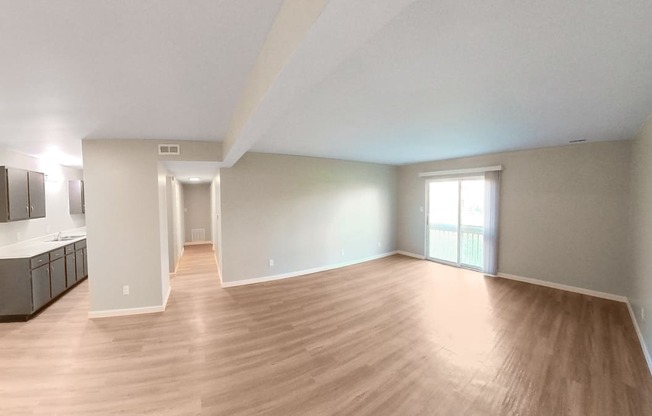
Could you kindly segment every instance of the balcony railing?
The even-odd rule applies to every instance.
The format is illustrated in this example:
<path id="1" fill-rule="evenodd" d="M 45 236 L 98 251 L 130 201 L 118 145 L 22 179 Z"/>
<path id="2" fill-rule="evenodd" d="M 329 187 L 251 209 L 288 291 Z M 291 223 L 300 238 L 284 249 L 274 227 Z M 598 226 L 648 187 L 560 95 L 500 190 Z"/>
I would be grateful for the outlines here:
<path id="1" fill-rule="evenodd" d="M 448 262 L 457 263 L 457 243 L 457 226 L 448 224 L 429 224 L 429 257 L 431 258 L 443 260 Z M 460 244 L 460 264 L 482 269 L 483 263 L 483 227 L 477 226 L 462 225 L 460 228 L 461 235 Z"/>

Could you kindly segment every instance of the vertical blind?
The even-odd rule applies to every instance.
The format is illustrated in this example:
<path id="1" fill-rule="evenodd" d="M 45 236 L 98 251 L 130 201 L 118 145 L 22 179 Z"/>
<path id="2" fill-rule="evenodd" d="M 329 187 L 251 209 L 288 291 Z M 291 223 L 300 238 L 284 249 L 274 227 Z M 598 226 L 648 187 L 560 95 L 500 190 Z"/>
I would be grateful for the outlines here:
<path id="1" fill-rule="evenodd" d="M 484 256 L 483 273 L 494 276 L 497 274 L 498 262 L 498 247 L 499 213 L 500 171 L 489 171 L 484 173 L 485 183 L 485 213 L 484 236 Z"/>

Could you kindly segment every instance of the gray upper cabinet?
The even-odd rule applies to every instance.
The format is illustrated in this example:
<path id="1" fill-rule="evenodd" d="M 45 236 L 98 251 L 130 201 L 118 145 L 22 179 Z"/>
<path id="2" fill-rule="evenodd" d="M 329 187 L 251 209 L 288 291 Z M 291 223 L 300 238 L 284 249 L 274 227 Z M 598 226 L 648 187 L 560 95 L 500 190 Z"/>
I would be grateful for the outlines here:
<path id="1" fill-rule="evenodd" d="M 43 173 L 30 171 L 28 173 L 28 186 L 30 209 L 30 218 L 42 218 L 46 216 L 45 201 L 45 182 Z"/>
<path id="2" fill-rule="evenodd" d="M 28 182 L 28 172 L 20 169 L 6 168 L 6 190 L 5 194 L 8 201 L 7 214 L 9 220 L 13 221 L 27 219 L 29 218 L 29 205 Z"/>
<path id="3" fill-rule="evenodd" d="M 45 204 L 45 192 L 44 173 L 27 171 L 22 169 L 10 168 L 2 166 L 0 169 L 0 222 L 6 222 L 45 217 L 46 213 Z"/>
<path id="4" fill-rule="evenodd" d="M 68 182 L 69 198 L 69 210 L 70 214 L 81 214 L 85 213 L 84 183 L 82 180 L 72 180 Z"/>

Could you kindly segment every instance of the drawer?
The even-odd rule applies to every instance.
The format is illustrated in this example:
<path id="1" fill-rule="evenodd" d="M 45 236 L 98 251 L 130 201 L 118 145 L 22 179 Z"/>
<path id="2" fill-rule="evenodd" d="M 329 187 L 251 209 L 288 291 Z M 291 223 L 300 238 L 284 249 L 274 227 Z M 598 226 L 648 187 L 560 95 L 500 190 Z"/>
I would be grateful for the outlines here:
<path id="1" fill-rule="evenodd" d="M 75 252 L 75 246 L 74 244 L 70 244 L 70 245 L 64 247 L 66 255 L 71 254 Z"/>
<path id="2" fill-rule="evenodd" d="M 50 261 L 53 261 L 64 256 L 64 248 L 59 248 L 61 249 L 54 250 L 49 253 L 50 255 Z"/>
<path id="3" fill-rule="evenodd" d="M 74 244 L 75 250 L 79 250 L 85 247 L 86 247 L 86 241 L 85 239 L 80 241 Z"/>
<path id="4" fill-rule="evenodd" d="M 36 256 L 30 259 L 30 263 L 31 269 L 34 269 L 45 264 L 49 262 L 49 253 L 45 253 L 38 256 Z"/>

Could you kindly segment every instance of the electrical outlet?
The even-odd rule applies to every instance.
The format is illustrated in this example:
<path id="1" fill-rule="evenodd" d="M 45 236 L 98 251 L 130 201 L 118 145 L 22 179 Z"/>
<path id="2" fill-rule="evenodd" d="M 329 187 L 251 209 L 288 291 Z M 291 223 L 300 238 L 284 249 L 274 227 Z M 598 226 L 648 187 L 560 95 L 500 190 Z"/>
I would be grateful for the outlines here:
<path id="1" fill-rule="evenodd" d="M 381 247 L 381 243 L 379 240 L 377 244 L 379 248 Z"/>
<path id="2" fill-rule="evenodd" d="M 273 259 L 269 259 L 269 266 L 272 267 L 274 266 L 274 261 Z"/>
<path id="3" fill-rule="evenodd" d="M 341 249 L 341 256 L 344 256 L 345 252 L 344 253 L 344 249 Z"/>
<path id="4" fill-rule="evenodd" d="M 122 292 L 123 290 L 123 295 L 129 295 L 130 293 L 130 289 L 128 285 L 124 285 L 122 289 L 123 289 Z"/>
<path id="5" fill-rule="evenodd" d="M 424 212 L 424 208 L 422 205 L 420 208 L 420 212 L 423 213 Z"/>

